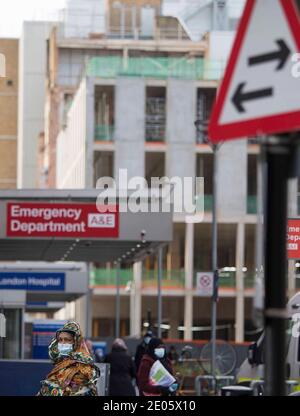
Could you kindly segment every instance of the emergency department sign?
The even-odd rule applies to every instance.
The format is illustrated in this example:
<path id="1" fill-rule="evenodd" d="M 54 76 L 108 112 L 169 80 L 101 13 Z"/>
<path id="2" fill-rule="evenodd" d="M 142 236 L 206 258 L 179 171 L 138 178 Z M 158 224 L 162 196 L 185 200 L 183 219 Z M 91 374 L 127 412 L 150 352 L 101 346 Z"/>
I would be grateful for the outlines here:
<path id="1" fill-rule="evenodd" d="M 200 272 L 196 274 L 198 275 L 197 276 L 196 289 L 198 294 L 202 296 L 212 296 L 213 294 L 214 273 L 210 272 L 207 273 L 203 272 L 204 273 Z"/>
<path id="2" fill-rule="evenodd" d="M 6 233 L 7 237 L 55 237 L 78 238 L 117 238 L 119 235 L 119 217 L 118 206 L 113 207 L 108 211 L 104 213 L 100 213 L 97 209 L 96 204 L 46 203 L 16 203 L 7 203 L 7 218 Z"/>
<path id="3" fill-rule="evenodd" d="M 288 221 L 287 238 L 287 247 L 288 259 L 296 259 L 294 260 L 300 259 L 300 219 L 289 219 Z"/>
<path id="4" fill-rule="evenodd" d="M 299 79 L 293 76 L 293 56 L 300 52 L 300 22 L 297 10 L 293 0 L 248 0 L 244 12 L 221 87 L 213 111 L 209 128 L 209 136 L 212 142 L 216 142 L 248 136 L 286 132 L 300 129 L 300 84 Z"/>

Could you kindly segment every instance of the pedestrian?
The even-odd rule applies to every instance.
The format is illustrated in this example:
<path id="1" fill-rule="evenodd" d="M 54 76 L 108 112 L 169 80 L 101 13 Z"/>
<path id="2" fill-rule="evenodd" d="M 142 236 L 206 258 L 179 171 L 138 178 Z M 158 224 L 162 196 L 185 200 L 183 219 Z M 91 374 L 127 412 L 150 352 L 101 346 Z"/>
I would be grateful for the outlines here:
<path id="1" fill-rule="evenodd" d="M 145 353 L 148 345 L 150 341 L 153 336 L 153 334 L 151 330 L 148 330 L 145 334 L 142 341 L 137 347 L 135 355 L 135 363 L 137 374 L 138 374 L 139 367 L 143 356 Z"/>
<path id="2" fill-rule="evenodd" d="M 138 383 L 139 391 L 141 396 L 167 396 L 175 394 L 175 393 L 178 388 L 178 383 L 176 382 L 169 386 L 154 385 L 150 377 L 151 368 L 156 361 L 160 362 L 170 375 L 174 377 L 173 370 L 171 362 L 167 357 L 166 351 L 166 347 L 160 338 L 152 338 L 149 343 L 147 350 L 142 359 L 141 362 L 138 373 Z"/>
<path id="3" fill-rule="evenodd" d="M 49 358 L 54 362 L 54 367 L 45 380 L 41 381 L 41 388 L 38 394 L 40 396 L 97 396 L 96 382 L 100 375 L 99 369 L 95 365 L 81 332 L 79 324 L 73 321 L 69 321 L 60 329 L 56 333 L 56 335 L 49 346 Z"/>
<path id="4" fill-rule="evenodd" d="M 168 358 L 171 362 L 173 364 L 177 363 L 179 356 L 176 349 L 174 345 L 171 345 L 169 351 L 167 355 Z"/>
<path id="5" fill-rule="evenodd" d="M 133 385 L 133 382 L 136 377 L 136 372 L 135 365 L 131 357 L 128 353 L 127 347 L 125 343 L 122 339 L 118 338 L 114 340 L 112 346 L 111 351 L 105 358 L 104 362 L 110 364 L 109 396 L 136 396 L 135 389 Z"/>

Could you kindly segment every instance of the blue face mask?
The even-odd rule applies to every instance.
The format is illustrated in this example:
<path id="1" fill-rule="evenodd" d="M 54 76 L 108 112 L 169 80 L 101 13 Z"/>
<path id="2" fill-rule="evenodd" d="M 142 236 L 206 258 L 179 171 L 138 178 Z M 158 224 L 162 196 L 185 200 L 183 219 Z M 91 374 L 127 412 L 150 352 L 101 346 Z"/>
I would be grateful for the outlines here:
<path id="1" fill-rule="evenodd" d="M 58 343 L 58 351 L 59 351 L 61 355 L 66 355 L 73 351 L 73 344 L 67 344 L 69 343 L 62 344 L 64 343 Z"/>
<path id="2" fill-rule="evenodd" d="M 151 337 L 148 337 L 148 336 L 144 338 L 144 341 L 146 345 L 148 345 L 151 339 Z"/>
<path id="3" fill-rule="evenodd" d="M 156 357 L 160 359 L 164 357 L 165 355 L 165 349 L 163 348 L 155 348 L 154 351 L 154 355 L 155 353 Z"/>

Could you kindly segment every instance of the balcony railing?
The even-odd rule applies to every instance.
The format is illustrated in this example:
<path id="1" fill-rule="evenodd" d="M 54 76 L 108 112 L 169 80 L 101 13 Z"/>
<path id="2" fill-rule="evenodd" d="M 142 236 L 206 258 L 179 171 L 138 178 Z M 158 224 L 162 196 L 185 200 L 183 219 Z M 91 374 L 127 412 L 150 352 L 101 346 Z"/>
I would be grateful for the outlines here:
<path id="1" fill-rule="evenodd" d="M 116 269 L 95 269 L 91 272 L 90 281 L 90 286 L 115 287 L 116 285 Z M 184 288 L 185 280 L 185 275 L 184 270 L 174 270 L 168 271 L 164 270 L 162 274 L 162 287 L 169 288 Z M 144 270 L 142 274 L 142 286 L 146 288 L 157 287 L 157 271 L 153 270 Z M 120 286 L 126 286 L 129 282 L 133 280 L 133 271 L 130 269 L 120 270 Z"/>
<path id="2" fill-rule="evenodd" d="M 162 79 L 173 78 L 200 80 L 220 80 L 223 74 L 225 67 L 225 61 L 214 61 L 201 58 L 190 58 L 184 57 L 180 58 L 170 57 L 143 57 L 139 58 L 129 57 L 129 58 L 118 56 L 107 56 L 103 57 L 95 57 L 91 58 L 86 67 L 86 75 L 91 76 L 105 78 L 115 78 L 118 76 L 131 76 Z"/>
<path id="3" fill-rule="evenodd" d="M 116 269 L 95 269 L 91 271 L 90 282 L 90 286 L 112 287 L 116 286 Z M 185 272 L 182 268 L 181 270 L 164 270 L 162 274 L 162 287 L 167 289 L 178 288 L 184 289 L 185 285 Z M 219 288 L 230 288 L 234 289 L 236 285 L 236 273 L 234 272 L 220 271 L 219 278 Z M 157 280 L 158 274 L 157 270 L 143 270 L 142 277 L 142 288 L 157 288 Z M 132 269 L 124 269 L 120 271 L 120 285 L 124 287 L 133 280 L 133 273 Z M 252 272 L 245 272 L 244 277 L 244 285 L 245 289 L 254 288 L 255 274 Z M 195 270 L 194 277 L 194 287 L 196 287 L 196 276 L 197 272 Z M 300 279 L 297 279 L 297 287 L 300 287 Z"/>
<path id="4" fill-rule="evenodd" d="M 248 196 L 247 201 L 247 213 L 250 214 L 256 214 L 257 212 L 257 197 L 255 196 Z M 204 198 L 204 208 L 205 212 L 211 212 L 212 210 L 213 200 L 213 196 L 211 195 L 205 195 Z"/>
<path id="5" fill-rule="evenodd" d="M 213 201 L 213 195 L 204 195 L 204 211 L 206 212 L 210 212 L 212 211 Z"/>
<path id="6" fill-rule="evenodd" d="M 165 142 L 165 131 L 162 127 L 162 129 L 153 128 L 153 126 L 147 126 L 146 124 L 146 136 L 145 138 L 146 142 Z"/>
<path id="7" fill-rule="evenodd" d="M 116 270 L 114 269 L 109 269 L 102 268 L 98 269 L 94 269 L 91 271 L 90 280 L 90 285 L 93 286 L 103 286 L 105 287 L 116 286 Z M 120 285 L 122 286 L 126 286 L 128 282 L 133 280 L 133 273 L 131 269 L 123 269 L 125 270 L 121 270 L 119 275 L 120 277 Z"/>
<path id="8" fill-rule="evenodd" d="M 250 214 L 257 214 L 257 196 L 255 195 L 248 195 L 247 200 L 247 213 Z"/>
<path id="9" fill-rule="evenodd" d="M 162 287 L 177 288 L 184 288 L 185 284 L 185 274 L 184 270 L 164 270 L 162 274 Z M 143 287 L 157 287 L 157 283 L 158 273 L 156 270 L 144 270 L 142 279 L 142 283 Z"/>
<path id="10" fill-rule="evenodd" d="M 114 132 L 114 126 L 110 125 L 96 125 L 95 127 L 95 131 L 94 136 L 96 141 L 113 141 L 114 137 L 113 138 Z"/>
<path id="11" fill-rule="evenodd" d="M 226 271 L 220 271 L 219 274 L 219 288 L 230 288 L 234 289 L 236 286 L 236 272 Z M 255 278 L 255 274 L 251 272 L 245 272 L 244 275 L 244 287 L 245 289 L 249 289 L 254 287 Z M 196 278 L 197 272 L 195 272 L 194 277 L 194 285 L 196 288 Z"/>

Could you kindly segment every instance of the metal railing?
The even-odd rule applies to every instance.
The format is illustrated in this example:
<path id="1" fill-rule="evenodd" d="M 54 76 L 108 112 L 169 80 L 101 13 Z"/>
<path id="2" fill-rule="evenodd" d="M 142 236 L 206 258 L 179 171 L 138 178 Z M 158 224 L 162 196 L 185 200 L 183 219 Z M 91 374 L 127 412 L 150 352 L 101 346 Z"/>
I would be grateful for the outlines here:
<path id="1" fill-rule="evenodd" d="M 96 268 L 92 270 L 90 276 L 90 286 L 116 286 L 117 277 L 115 269 Z M 133 280 L 133 271 L 130 269 L 125 269 L 120 271 L 119 278 L 120 276 L 120 286 L 126 286 L 129 282 Z"/>
<path id="2" fill-rule="evenodd" d="M 255 195 L 248 195 L 247 200 L 247 213 L 250 214 L 257 214 L 257 196 Z"/>
<path id="3" fill-rule="evenodd" d="M 96 141 L 113 141 L 114 139 L 114 126 L 112 125 L 95 125 L 95 130 L 94 137 Z"/>
<path id="4" fill-rule="evenodd" d="M 185 284 L 185 270 L 164 270 L 162 274 L 162 287 L 167 287 L 184 288 Z M 143 272 L 142 283 L 143 287 L 148 287 L 157 286 L 157 278 L 158 272 L 155 270 L 144 270 Z"/>
<path id="5" fill-rule="evenodd" d="M 138 58 L 130 57 L 129 58 L 118 56 L 107 56 L 103 57 L 95 57 L 91 58 L 86 67 L 86 75 L 91 76 L 105 78 L 115 78 L 118 76 L 134 76 L 160 79 L 175 78 L 197 80 L 219 80 L 223 73 L 225 66 L 225 62 L 208 60 L 203 58 L 191 58 L 183 57 L 179 58 L 171 57 L 142 57 Z"/>
<path id="6" fill-rule="evenodd" d="M 95 269 L 91 272 L 90 281 L 90 286 L 104 286 L 108 287 L 116 285 L 116 273 L 115 269 L 101 269 Z M 172 270 L 168 271 L 164 270 L 162 277 L 162 287 L 184 288 L 185 282 L 185 275 L 184 270 Z M 150 287 L 157 286 L 157 270 L 144 270 L 142 276 L 142 287 Z M 120 270 L 120 286 L 127 286 L 127 284 L 133 280 L 133 271 L 130 269 Z"/>
<path id="7" fill-rule="evenodd" d="M 220 272 L 219 270 L 219 286 L 220 288 L 229 289 L 234 289 L 236 286 L 236 272 L 226 271 L 221 270 Z M 248 272 L 244 272 L 244 287 L 245 289 L 249 289 L 254 288 L 255 280 L 255 273 L 250 271 Z M 196 287 L 196 277 L 198 272 L 196 270 L 194 273 L 194 287 Z"/>
<path id="8" fill-rule="evenodd" d="M 90 280 L 90 285 L 92 286 L 115 287 L 116 283 L 116 273 L 115 269 L 98 268 L 91 271 Z M 184 269 L 174 269 L 172 270 L 164 270 L 162 274 L 162 288 L 185 288 L 185 273 Z M 219 276 L 219 288 L 230 288 L 234 289 L 236 285 L 236 272 L 232 272 L 220 271 Z M 157 270 L 143 270 L 142 277 L 142 287 L 144 288 L 157 287 Z M 120 285 L 126 287 L 129 282 L 133 281 L 133 273 L 132 269 L 124 269 L 120 271 Z M 244 285 L 245 289 L 253 288 L 255 280 L 255 272 L 244 272 Z M 194 275 L 194 287 L 196 287 L 196 276 L 197 272 L 195 270 Z"/>
<path id="9" fill-rule="evenodd" d="M 205 375 L 196 377 L 195 382 L 195 388 L 196 396 L 211 396 L 220 395 L 221 389 L 223 387 L 235 384 L 236 380 L 235 376 L 218 376 L 214 377 L 210 375 Z"/>
<path id="10" fill-rule="evenodd" d="M 111 39 L 119 39 L 142 40 L 154 40 L 158 41 L 163 40 L 169 40 L 186 41 L 191 42 L 190 38 L 183 28 L 179 25 L 172 27 L 165 27 L 161 26 L 159 27 L 155 27 L 151 33 L 145 33 L 142 29 L 138 27 L 134 28 L 126 26 L 122 28 L 123 27 L 117 26 L 113 27 L 109 27 L 107 32 L 103 36 L 104 38 Z"/>

